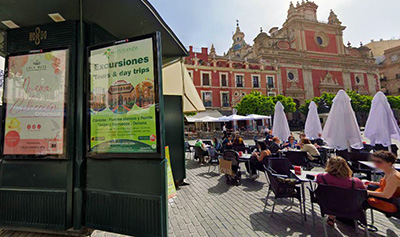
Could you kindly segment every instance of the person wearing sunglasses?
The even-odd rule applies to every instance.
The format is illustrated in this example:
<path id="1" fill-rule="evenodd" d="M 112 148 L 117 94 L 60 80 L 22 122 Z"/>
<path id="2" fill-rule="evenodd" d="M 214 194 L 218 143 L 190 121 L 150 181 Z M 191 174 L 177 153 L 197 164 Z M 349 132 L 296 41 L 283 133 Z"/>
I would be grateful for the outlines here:
<path id="1" fill-rule="evenodd" d="M 384 172 L 384 176 L 379 183 L 369 183 L 371 184 L 380 186 L 376 190 L 372 191 L 368 191 L 368 195 L 370 196 L 367 200 L 369 205 L 384 212 L 390 213 L 394 213 L 398 211 L 398 209 L 396 205 L 388 201 L 383 200 L 378 198 L 388 199 L 399 198 L 400 196 L 400 172 L 394 169 L 393 165 L 396 161 L 397 157 L 393 153 L 386 151 L 378 151 L 372 154 L 372 162 L 375 164 L 376 168 L 381 170 Z"/>

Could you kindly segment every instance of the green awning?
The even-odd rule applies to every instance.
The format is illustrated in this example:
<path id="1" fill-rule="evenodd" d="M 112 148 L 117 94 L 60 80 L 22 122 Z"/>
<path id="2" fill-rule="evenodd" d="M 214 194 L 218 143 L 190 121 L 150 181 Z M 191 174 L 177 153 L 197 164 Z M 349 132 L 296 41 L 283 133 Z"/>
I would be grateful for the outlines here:
<path id="1" fill-rule="evenodd" d="M 47 15 L 51 13 L 59 13 L 68 21 L 77 21 L 82 18 L 84 22 L 96 24 L 103 28 L 116 37 L 121 39 L 145 34 L 160 31 L 162 35 L 162 49 L 164 58 L 173 58 L 187 55 L 187 51 L 183 45 L 153 7 L 147 0 L 49 0 L 2 0 L 0 3 L 0 21 L 11 20 L 21 27 L 28 27 L 53 23 L 55 22 Z M 7 26 L 0 23 L 0 30 L 8 30 Z"/>

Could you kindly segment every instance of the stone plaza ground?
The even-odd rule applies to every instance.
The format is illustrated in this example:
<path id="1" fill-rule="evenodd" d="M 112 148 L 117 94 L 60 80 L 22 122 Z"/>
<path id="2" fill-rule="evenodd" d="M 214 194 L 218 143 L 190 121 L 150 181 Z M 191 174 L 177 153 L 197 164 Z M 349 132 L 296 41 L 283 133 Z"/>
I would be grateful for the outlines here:
<path id="1" fill-rule="evenodd" d="M 298 201 L 292 208 L 288 210 L 289 201 L 281 200 L 277 203 L 274 216 L 271 218 L 272 198 L 264 211 L 264 203 L 268 187 L 266 177 L 260 173 L 260 178 L 255 181 L 250 180 L 243 173 L 241 185 L 237 186 L 227 185 L 223 175 L 218 174 L 218 166 L 214 171 L 212 166 L 209 173 L 209 165 L 201 165 L 187 156 L 187 177 L 186 182 L 190 185 L 182 186 L 177 192 L 177 196 L 169 201 L 169 236 L 177 237 L 202 236 L 318 236 L 324 236 L 323 228 L 318 207 L 316 207 L 316 220 L 314 225 L 312 220 L 311 207 L 308 195 L 306 203 L 307 221 L 303 222 L 300 215 Z M 375 222 L 378 232 L 369 234 L 373 236 L 400 236 L 400 221 L 394 218 L 389 219 L 378 212 L 374 212 Z M 327 226 L 329 236 L 364 236 L 363 230 L 359 229 L 357 234 L 353 228 L 339 222 L 335 228 Z M 54 235 L 7 231 L 2 231 L 0 236 L 16 236 L 45 237 Z M 118 237 L 122 235 L 98 231 L 94 231 L 91 236 L 96 237 Z M 241 171 L 245 173 L 245 167 L 241 163 Z M 370 223 L 370 214 L 368 210 L 367 215 Z M 313 168 L 320 171 L 321 168 Z"/>
<path id="2" fill-rule="evenodd" d="M 269 204 L 264 212 L 264 203 L 268 187 L 266 177 L 260 173 L 260 178 L 254 181 L 242 175 L 242 184 L 238 186 L 227 185 L 223 175 L 219 175 L 217 170 L 208 173 L 208 166 L 199 166 L 197 162 L 192 160 L 187 160 L 187 181 L 190 185 L 181 187 L 176 196 L 170 204 L 169 215 L 170 226 L 169 231 L 170 236 L 323 236 L 324 234 L 318 206 L 316 210 L 315 226 L 312 221 L 311 206 L 308 195 L 306 200 L 307 221 L 303 222 L 300 215 L 298 201 L 292 208 L 288 210 L 289 201 L 284 200 L 278 201 L 273 217 L 271 217 L 272 199 L 270 199 Z M 371 236 L 400 236 L 400 220 L 390 219 L 374 211 L 375 225 L 379 231 L 375 233 L 370 232 Z M 358 235 L 353 228 L 339 222 L 335 228 L 327 226 L 329 236 L 360 236 L 364 235 L 363 229 L 358 229 Z M 240 170 L 245 171 L 243 163 Z M 370 222 L 370 212 L 368 211 L 368 219 Z M 321 168 L 313 168 L 322 170 Z"/>

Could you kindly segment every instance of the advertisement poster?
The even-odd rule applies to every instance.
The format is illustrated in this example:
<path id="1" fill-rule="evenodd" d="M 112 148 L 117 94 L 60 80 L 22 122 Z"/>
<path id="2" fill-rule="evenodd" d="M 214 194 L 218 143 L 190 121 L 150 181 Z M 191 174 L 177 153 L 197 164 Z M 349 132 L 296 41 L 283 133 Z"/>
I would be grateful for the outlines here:
<path id="1" fill-rule="evenodd" d="M 145 39 L 96 49 L 90 51 L 90 141 L 90 152 L 99 153 L 153 153 L 157 152 L 157 139 L 155 97 L 153 42 L 152 38 Z"/>
<path id="2" fill-rule="evenodd" d="M 4 135 L 4 155 L 59 155 L 63 154 L 64 122 L 64 113 L 65 93 L 67 50 L 58 50 L 44 53 L 10 56 L 8 59 L 8 68 L 9 72 L 5 82 L 5 95 L 6 111 Z"/>
<path id="3" fill-rule="evenodd" d="M 0 56 L 0 94 L 2 94 L 3 90 L 4 74 L 4 64 L 5 60 L 4 58 Z M 0 105 L 2 104 L 2 100 L 0 97 Z"/>
<path id="4" fill-rule="evenodd" d="M 167 161 L 167 176 L 168 194 L 168 199 L 172 198 L 176 196 L 176 189 L 172 171 L 170 157 L 169 146 L 166 146 L 165 149 L 165 154 Z"/>

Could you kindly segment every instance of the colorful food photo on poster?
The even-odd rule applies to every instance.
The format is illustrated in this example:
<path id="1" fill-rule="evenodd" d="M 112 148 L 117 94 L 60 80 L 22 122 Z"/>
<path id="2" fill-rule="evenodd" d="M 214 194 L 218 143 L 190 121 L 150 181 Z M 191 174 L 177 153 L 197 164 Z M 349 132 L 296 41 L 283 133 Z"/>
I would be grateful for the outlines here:
<path id="1" fill-rule="evenodd" d="M 90 152 L 97 153 L 152 153 L 157 152 L 157 138 L 156 119 L 155 96 L 155 83 L 153 42 L 152 38 L 129 42 L 91 50 L 89 59 L 90 65 Z"/>
<path id="2" fill-rule="evenodd" d="M 67 62 L 68 50 L 57 50 L 43 53 L 8 56 L 8 74 L 5 80 L 4 100 L 6 107 L 4 135 L 4 155 L 57 155 L 59 158 L 64 152 L 64 127 L 65 93 Z"/>

